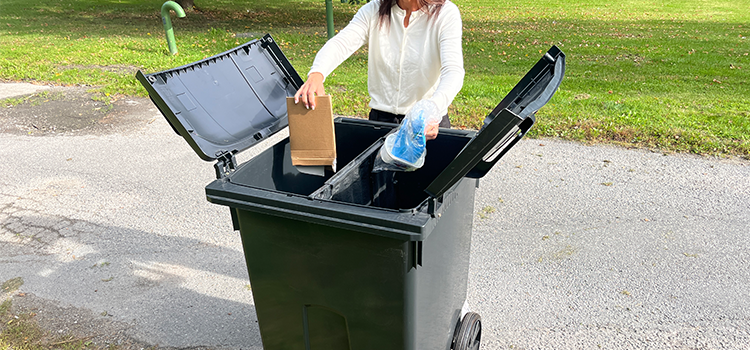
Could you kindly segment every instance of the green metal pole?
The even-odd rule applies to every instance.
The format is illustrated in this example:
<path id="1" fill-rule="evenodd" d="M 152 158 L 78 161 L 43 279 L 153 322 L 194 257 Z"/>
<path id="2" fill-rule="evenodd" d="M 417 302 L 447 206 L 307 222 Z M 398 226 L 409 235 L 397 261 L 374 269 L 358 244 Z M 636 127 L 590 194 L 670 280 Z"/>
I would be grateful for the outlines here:
<path id="1" fill-rule="evenodd" d="M 332 0 L 326 0 L 326 11 L 327 27 L 328 39 L 330 39 L 334 36 L 334 32 L 333 11 Z"/>
<path id="2" fill-rule="evenodd" d="M 186 16 L 184 11 L 180 5 L 173 1 L 167 1 L 162 5 L 161 10 L 161 14 L 164 27 L 166 33 L 166 37 L 169 51 L 171 55 L 175 55 L 177 51 L 172 25 L 170 17 L 170 10 L 174 10 L 178 17 L 182 18 Z"/>

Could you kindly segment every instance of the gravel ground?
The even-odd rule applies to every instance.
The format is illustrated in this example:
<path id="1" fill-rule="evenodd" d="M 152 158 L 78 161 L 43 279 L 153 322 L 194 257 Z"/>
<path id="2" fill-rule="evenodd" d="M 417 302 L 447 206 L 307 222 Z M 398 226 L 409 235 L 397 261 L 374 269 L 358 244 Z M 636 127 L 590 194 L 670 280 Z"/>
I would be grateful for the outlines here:
<path id="1" fill-rule="evenodd" d="M 476 200 L 468 297 L 471 307 L 483 317 L 483 349 L 750 349 L 750 181 L 750 162 L 658 153 L 603 146 L 590 146 L 552 140 L 524 140 L 481 181 Z M 177 137 L 147 99 L 126 99 L 116 114 L 91 114 L 93 120 L 110 120 L 110 127 L 78 129 L 37 135 L 11 131 L 0 134 L 0 275 L 0 283 L 20 276 L 24 282 L 13 296 L 15 310 L 34 310 L 41 325 L 52 332 L 70 332 L 102 345 L 118 344 L 129 350 L 153 346 L 169 348 L 262 349 L 239 235 L 232 231 L 228 210 L 205 201 L 204 186 L 214 179 L 212 163 L 201 162 L 184 141 Z M 9 117 L 0 117 L 0 130 L 9 130 Z M 238 160 L 243 163 L 258 150 L 243 153 Z M 265 145 L 285 137 L 283 132 Z"/>

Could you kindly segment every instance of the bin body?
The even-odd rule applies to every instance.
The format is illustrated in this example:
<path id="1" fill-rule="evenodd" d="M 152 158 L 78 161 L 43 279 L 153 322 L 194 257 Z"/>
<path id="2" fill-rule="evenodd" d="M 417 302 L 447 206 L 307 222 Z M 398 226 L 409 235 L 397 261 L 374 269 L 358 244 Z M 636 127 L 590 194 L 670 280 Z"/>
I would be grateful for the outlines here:
<path id="1" fill-rule="evenodd" d="M 423 190 L 471 139 L 472 132 L 447 131 L 428 145 L 426 166 L 413 173 L 386 173 L 387 186 L 373 186 L 383 173 L 365 174 L 353 171 L 335 180 L 345 184 L 328 199 L 312 198 L 311 194 L 325 187 L 325 178 L 298 173 L 291 163 L 287 138 L 241 166 L 227 178 L 218 180 L 207 187 L 208 200 L 234 208 L 242 240 L 264 349 L 449 349 L 466 295 L 476 179 L 462 179 L 445 195 L 435 215 L 426 214 L 427 196 Z M 344 165 L 343 172 L 373 160 L 378 147 L 371 146 L 391 128 L 378 123 L 343 119 L 336 122 L 337 152 Z M 369 222 L 358 218 L 347 220 L 348 215 L 375 218 Z M 374 196 L 382 197 L 382 204 L 370 203 Z"/>
<path id="2" fill-rule="evenodd" d="M 439 138 L 428 142 L 424 167 L 412 172 L 371 172 L 373 163 L 385 135 L 396 125 L 344 118 L 335 121 L 338 173 L 327 171 L 323 177 L 301 173 L 292 164 L 288 137 L 238 167 L 234 155 L 261 142 L 288 125 L 285 100 L 299 89 L 303 82 L 270 34 L 219 54 L 187 65 L 152 74 L 136 73 L 136 77 L 177 134 L 183 137 L 202 160 L 213 161 L 218 179 L 205 187 L 208 201 L 229 207 L 234 227 L 240 231 L 265 350 L 298 349 L 312 350 L 373 349 L 450 349 L 466 296 L 475 188 L 480 180 L 535 122 L 534 113 L 552 98 L 564 75 L 565 55 L 553 46 L 487 116 L 479 132 L 441 129 Z"/>

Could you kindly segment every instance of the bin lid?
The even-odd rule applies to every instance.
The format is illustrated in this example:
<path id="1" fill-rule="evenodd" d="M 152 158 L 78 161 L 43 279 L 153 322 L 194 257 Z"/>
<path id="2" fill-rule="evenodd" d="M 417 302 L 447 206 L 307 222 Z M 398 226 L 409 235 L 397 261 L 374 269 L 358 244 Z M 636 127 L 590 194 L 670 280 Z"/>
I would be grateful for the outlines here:
<path id="1" fill-rule="evenodd" d="M 483 126 L 477 134 L 464 148 L 458 155 L 435 179 L 425 190 L 433 198 L 439 197 L 449 189 L 463 177 L 482 178 L 502 156 L 522 138 L 535 122 L 535 113 L 549 101 L 558 88 L 564 75 L 565 67 L 565 54 L 554 45 L 545 54 L 484 120 Z"/>
<path id="2" fill-rule="evenodd" d="M 186 140 L 201 159 L 209 161 L 245 150 L 287 126 L 286 97 L 294 95 L 303 82 L 270 35 L 256 39 L 222 53 L 190 64 L 156 73 L 144 74 L 139 70 L 135 76 L 147 90 L 150 97 L 175 131 Z"/>

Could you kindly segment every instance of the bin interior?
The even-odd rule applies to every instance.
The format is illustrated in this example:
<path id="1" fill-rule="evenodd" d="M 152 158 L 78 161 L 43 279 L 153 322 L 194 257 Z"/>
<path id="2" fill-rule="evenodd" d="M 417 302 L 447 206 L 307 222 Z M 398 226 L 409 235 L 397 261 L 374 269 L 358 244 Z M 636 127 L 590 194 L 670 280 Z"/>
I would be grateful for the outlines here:
<path id="1" fill-rule="evenodd" d="M 456 156 L 470 139 L 448 135 L 442 135 L 438 139 L 428 142 L 427 158 L 423 167 L 413 172 L 404 172 L 384 171 L 373 173 L 372 170 L 376 162 L 383 140 L 379 139 L 359 156 L 329 180 L 311 196 L 317 199 L 327 199 L 349 203 L 391 209 L 410 210 L 418 207 L 427 199 L 428 195 L 424 190 L 445 168 Z"/>
<path id="2" fill-rule="evenodd" d="M 427 152 L 425 164 L 422 168 L 412 172 L 387 172 L 372 173 L 371 170 L 384 136 L 396 125 L 363 121 L 349 122 L 346 118 L 335 121 L 336 140 L 339 169 L 338 173 L 329 172 L 323 177 L 301 173 L 292 165 L 288 138 L 278 143 L 254 158 L 244 163 L 230 176 L 229 181 L 235 184 L 279 192 L 341 202 L 389 209 L 410 210 L 417 208 L 427 199 L 428 195 L 424 190 L 460 152 L 471 139 L 472 133 L 450 130 L 442 131 L 438 138 L 427 143 Z"/>

